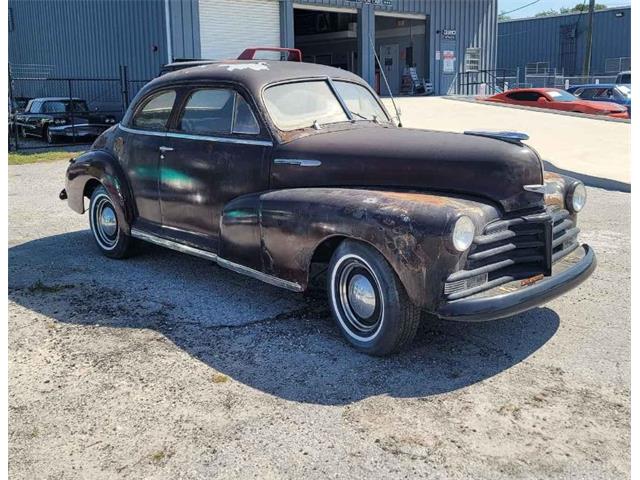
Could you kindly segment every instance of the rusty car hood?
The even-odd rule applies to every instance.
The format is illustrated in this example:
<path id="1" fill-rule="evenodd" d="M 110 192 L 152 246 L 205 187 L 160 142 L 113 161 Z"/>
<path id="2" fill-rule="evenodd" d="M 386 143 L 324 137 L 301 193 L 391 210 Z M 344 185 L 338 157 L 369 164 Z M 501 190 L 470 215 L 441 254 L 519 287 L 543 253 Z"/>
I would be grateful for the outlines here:
<path id="1" fill-rule="evenodd" d="M 271 175 L 271 188 L 338 186 L 345 187 L 367 187 L 452 193 L 485 198 L 498 204 L 507 211 L 543 206 L 543 195 L 523 190 L 523 186 L 543 183 L 543 170 L 541 160 L 535 152 L 527 146 L 494 139 L 456 133 L 389 127 L 371 124 L 367 126 L 358 125 L 336 130 L 319 131 L 313 134 L 301 136 L 278 146 L 274 153 Z"/>

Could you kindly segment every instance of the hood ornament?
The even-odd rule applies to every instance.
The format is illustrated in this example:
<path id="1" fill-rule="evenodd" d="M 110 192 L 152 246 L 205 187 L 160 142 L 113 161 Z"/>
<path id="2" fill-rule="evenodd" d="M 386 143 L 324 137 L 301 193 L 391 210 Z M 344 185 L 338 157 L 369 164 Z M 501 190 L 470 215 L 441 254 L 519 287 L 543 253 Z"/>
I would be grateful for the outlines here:
<path id="1" fill-rule="evenodd" d="M 522 144 L 522 141 L 528 140 L 529 136 L 524 133 L 512 131 L 464 131 L 464 135 L 470 135 L 486 137 L 504 141 L 520 145 Z"/>

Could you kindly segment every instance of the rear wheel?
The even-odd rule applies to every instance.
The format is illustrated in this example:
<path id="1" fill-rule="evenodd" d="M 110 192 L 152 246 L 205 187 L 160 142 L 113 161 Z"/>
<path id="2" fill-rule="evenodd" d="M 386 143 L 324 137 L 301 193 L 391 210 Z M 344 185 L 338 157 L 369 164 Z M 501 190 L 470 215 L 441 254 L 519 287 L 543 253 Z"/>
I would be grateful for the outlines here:
<path id="1" fill-rule="evenodd" d="M 89 215 L 90 227 L 97 245 L 101 252 L 106 256 L 112 258 L 125 258 L 132 253 L 134 240 L 122 230 L 121 226 L 118 221 L 114 205 L 107 191 L 103 186 L 99 186 L 93 192 L 91 196 L 89 211 Z"/>
<path id="2" fill-rule="evenodd" d="M 46 125 L 44 128 L 44 136 L 48 144 L 54 144 L 56 140 L 55 136 L 53 136 L 50 130 Z"/>
<path id="3" fill-rule="evenodd" d="M 412 341 L 417 331 L 421 312 L 409 299 L 398 277 L 383 256 L 370 246 L 346 239 L 334 252 L 328 269 L 327 286 L 330 306 L 335 320 L 342 334 L 356 349 L 371 355 L 382 356 L 397 352 Z"/>

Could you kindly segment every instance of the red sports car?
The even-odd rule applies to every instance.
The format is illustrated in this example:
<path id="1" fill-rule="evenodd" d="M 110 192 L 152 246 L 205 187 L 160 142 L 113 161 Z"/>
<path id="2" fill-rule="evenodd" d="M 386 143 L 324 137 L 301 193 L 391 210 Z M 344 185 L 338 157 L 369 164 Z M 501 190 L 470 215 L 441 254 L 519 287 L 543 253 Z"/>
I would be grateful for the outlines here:
<path id="1" fill-rule="evenodd" d="M 523 88 L 521 89 L 515 89 L 481 99 L 485 101 L 559 110 L 563 111 L 599 115 L 605 115 L 616 118 L 629 118 L 628 113 L 626 108 L 613 102 L 600 102 L 583 100 L 561 89 L 549 88 Z"/>

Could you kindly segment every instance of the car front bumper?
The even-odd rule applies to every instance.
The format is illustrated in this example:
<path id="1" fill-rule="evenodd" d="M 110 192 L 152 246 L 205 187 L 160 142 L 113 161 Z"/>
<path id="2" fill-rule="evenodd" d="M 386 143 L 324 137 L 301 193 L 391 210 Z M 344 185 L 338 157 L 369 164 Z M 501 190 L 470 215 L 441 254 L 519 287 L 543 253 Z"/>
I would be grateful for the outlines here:
<path id="1" fill-rule="evenodd" d="M 449 320 L 469 321 L 474 322 L 498 319 L 514 315 L 546 303 L 572 289 L 588 278 L 594 270 L 597 263 L 594 251 L 588 245 L 584 244 L 580 248 L 584 249 L 584 256 L 576 263 L 569 268 L 563 271 L 545 278 L 536 283 L 511 292 L 493 296 L 481 296 L 465 298 L 444 303 L 436 313 L 438 317 Z"/>

